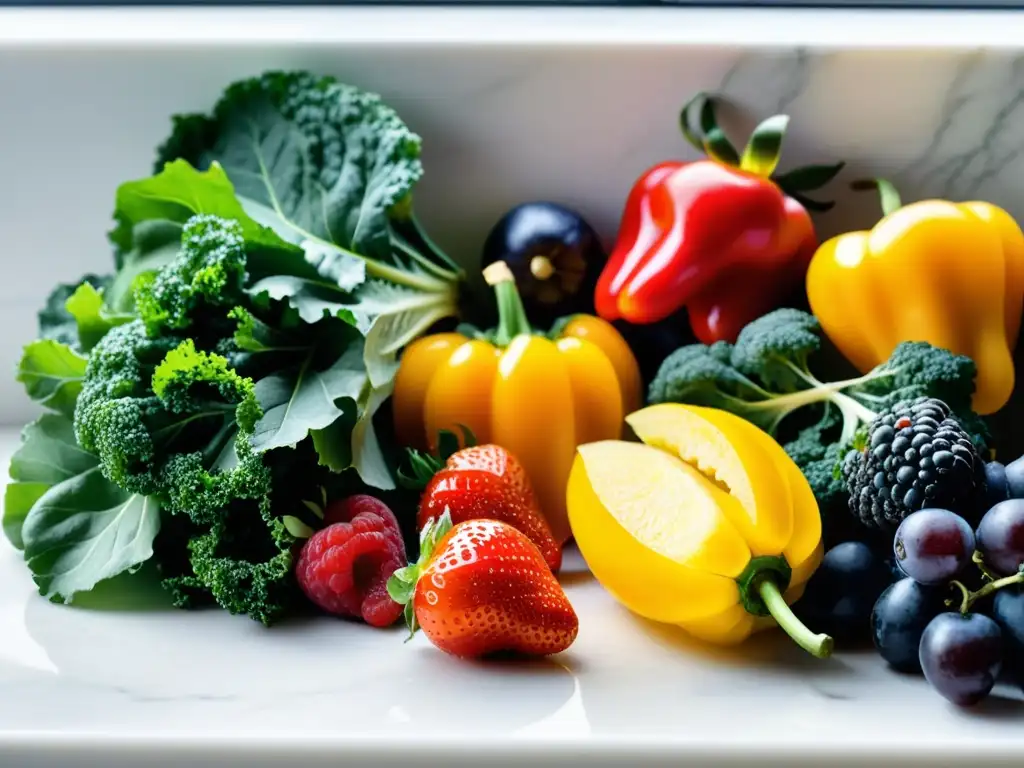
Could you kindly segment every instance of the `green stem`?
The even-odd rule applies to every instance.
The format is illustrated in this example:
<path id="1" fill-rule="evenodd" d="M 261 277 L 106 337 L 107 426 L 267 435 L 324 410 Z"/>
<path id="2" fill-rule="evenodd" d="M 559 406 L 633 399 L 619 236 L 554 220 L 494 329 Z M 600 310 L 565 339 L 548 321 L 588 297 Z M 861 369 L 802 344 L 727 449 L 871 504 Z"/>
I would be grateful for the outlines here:
<path id="1" fill-rule="evenodd" d="M 435 257 L 447 264 L 454 272 L 456 279 L 462 280 L 464 273 L 459 264 L 446 253 L 429 235 L 426 230 L 421 224 L 415 214 L 410 214 L 409 221 L 423 242 Z"/>
<path id="2" fill-rule="evenodd" d="M 392 245 L 398 250 L 411 259 L 423 269 L 437 277 L 448 282 L 455 282 L 459 279 L 458 275 L 443 268 L 424 256 L 409 243 L 396 233 L 392 233 Z"/>
<path id="3" fill-rule="evenodd" d="M 986 583 L 977 592 L 970 592 L 964 584 L 957 580 L 951 581 L 950 585 L 960 590 L 962 594 L 960 612 L 965 615 L 974 603 L 1005 587 L 1015 585 L 1024 584 L 1024 569 L 1016 574 Z"/>
<path id="4" fill-rule="evenodd" d="M 972 561 L 980 570 L 984 578 L 991 582 L 997 581 L 1001 578 L 988 568 L 980 551 L 975 551 L 972 556 Z"/>
<path id="5" fill-rule="evenodd" d="M 830 636 L 823 634 L 814 634 L 799 620 L 785 600 L 777 584 L 766 575 L 756 583 L 756 591 L 771 614 L 782 629 L 800 646 L 817 658 L 827 658 L 833 653 L 834 641 Z"/>
<path id="6" fill-rule="evenodd" d="M 902 203 L 898 192 L 895 186 L 890 182 L 884 179 L 857 180 L 851 184 L 851 188 L 858 191 L 876 191 L 879 195 L 883 216 L 887 216 L 902 207 Z"/>
<path id="7" fill-rule="evenodd" d="M 532 334 L 532 330 L 527 317 L 526 312 L 518 292 L 512 272 L 503 260 L 493 263 L 483 270 L 485 281 L 494 288 L 498 312 L 498 323 L 495 336 L 495 344 L 500 347 L 507 346 L 516 336 Z"/>

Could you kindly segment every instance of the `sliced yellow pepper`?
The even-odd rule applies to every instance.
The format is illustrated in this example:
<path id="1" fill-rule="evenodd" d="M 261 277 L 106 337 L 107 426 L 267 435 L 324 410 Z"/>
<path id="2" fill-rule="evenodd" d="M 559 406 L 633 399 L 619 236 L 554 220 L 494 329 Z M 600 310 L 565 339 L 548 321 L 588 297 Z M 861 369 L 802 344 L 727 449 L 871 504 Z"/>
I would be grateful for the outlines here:
<path id="1" fill-rule="evenodd" d="M 620 436 L 624 415 L 640 407 L 640 369 L 626 342 L 610 324 L 594 316 L 576 315 L 549 336 L 536 333 L 530 327 L 510 271 L 502 261 L 485 269 L 485 277 L 495 289 L 500 319 L 496 331 L 473 338 L 454 332 L 420 338 L 406 349 L 401 359 L 392 399 L 396 436 L 402 445 L 430 450 L 442 429 L 461 435 L 460 425 L 470 428 L 479 444 L 494 443 L 509 450 L 522 463 L 554 536 L 562 543 L 571 536 L 564 503 L 568 477 L 577 444 Z"/>
<path id="2" fill-rule="evenodd" d="M 643 443 L 605 440 L 579 446 L 567 489 L 568 514 L 575 539 L 592 573 L 613 596 L 631 610 L 651 620 L 678 625 L 693 636 L 718 644 L 734 644 L 767 627 L 781 626 L 803 647 L 819 657 L 831 654 L 832 638 L 811 633 L 789 610 L 822 560 L 821 523 L 818 507 L 808 483 L 794 463 L 771 437 L 745 420 L 723 411 L 677 404 L 650 406 L 628 416 L 626 421 Z"/>
<path id="3" fill-rule="evenodd" d="M 872 230 L 842 234 L 823 243 L 812 258 L 805 280 L 810 308 L 820 321 L 823 329 L 842 354 L 863 373 L 884 362 L 901 341 L 923 341 L 973 359 L 978 370 L 973 408 L 981 414 L 992 414 L 1008 402 L 1015 384 L 1012 354 L 1018 338 L 1024 298 L 1024 232 L 1006 211 L 984 202 L 955 203 L 941 200 L 926 200 L 902 206 L 894 188 L 885 181 L 875 182 L 881 192 L 884 216 Z"/>

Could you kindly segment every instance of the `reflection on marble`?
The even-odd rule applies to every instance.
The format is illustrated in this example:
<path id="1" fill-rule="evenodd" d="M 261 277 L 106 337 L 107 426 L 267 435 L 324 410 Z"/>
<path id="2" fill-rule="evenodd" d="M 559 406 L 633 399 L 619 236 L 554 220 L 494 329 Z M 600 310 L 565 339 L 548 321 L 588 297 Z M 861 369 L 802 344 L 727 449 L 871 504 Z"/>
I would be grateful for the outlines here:
<path id="1" fill-rule="evenodd" d="M 752 751 L 762 766 L 840 764 L 841 758 L 878 759 L 913 743 L 916 756 L 958 766 L 983 758 L 1020 757 L 1024 696 L 1005 685 L 975 713 L 957 711 L 928 689 L 923 680 L 895 675 L 871 652 L 843 654 L 825 662 L 810 657 L 778 633 L 769 633 L 740 648 L 712 648 L 690 640 L 676 629 L 643 621 L 624 610 L 594 581 L 576 552 L 568 552 L 562 579 L 580 619 L 580 638 L 564 655 L 529 663 L 467 663 L 442 655 L 421 636 L 406 645 L 402 628 L 385 631 L 328 619 L 293 622 L 270 629 L 218 611 L 102 610 L 52 605 L 38 596 L 19 557 L 4 540 L 0 549 L 0 765 L 21 768 L 60 765 L 70 768 L 176 768 L 198 763 L 211 768 L 268 768 L 301 751 L 304 768 L 341 764 L 470 765 L 520 766 L 543 754 L 545 765 L 663 765 L 714 754 L 720 765 L 749 765 Z M 0 461 L 7 461 L 16 434 L 0 431 Z"/>

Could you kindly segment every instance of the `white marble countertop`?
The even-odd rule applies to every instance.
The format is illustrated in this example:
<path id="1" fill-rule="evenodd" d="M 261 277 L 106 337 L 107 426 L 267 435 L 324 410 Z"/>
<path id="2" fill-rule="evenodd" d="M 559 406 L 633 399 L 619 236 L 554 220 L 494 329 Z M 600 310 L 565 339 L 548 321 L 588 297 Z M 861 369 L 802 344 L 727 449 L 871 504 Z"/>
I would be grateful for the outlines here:
<path id="1" fill-rule="evenodd" d="M 928 689 L 923 680 L 889 673 L 879 658 L 867 652 L 819 661 L 794 648 L 782 635 L 771 634 L 737 651 L 712 650 L 694 644 L 675 632 L 637 619 L 615 604 L 572 554 L 563 581 L 581 620 L 578 641 L 563 655 L 546 662 L 501 665 L 459 662 L 438 652 L 422 636 L 405 645 L 401 627 L 387 632 L 328 619 L 264 628 L 248 619 L 214 611 L 191 613 L 173 610 L 98 610 L 53 605 L 39 597 L 16 551 L 0 543 L 0 765 L 12 768 L 168 768 L 201 764 L 204 768 L 402 764 L 408 766 L 513 765 L 534 764 L 738 766 L 862 765 L 898 759 L 900 766 L 1018 765 L 1024 749 L 1024 696 L 1005 687 L 973 713 L 958 711 Z M 0 430 L 0 461 L 6 466 L 17 432 Z"/>

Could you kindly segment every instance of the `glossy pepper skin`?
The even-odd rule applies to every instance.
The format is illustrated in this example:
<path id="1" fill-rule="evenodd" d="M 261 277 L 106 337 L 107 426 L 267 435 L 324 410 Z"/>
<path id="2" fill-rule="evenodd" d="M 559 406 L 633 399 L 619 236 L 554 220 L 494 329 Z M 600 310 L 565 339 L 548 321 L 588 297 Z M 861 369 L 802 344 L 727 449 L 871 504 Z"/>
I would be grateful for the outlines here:
<path id="1" fill-rule="evenodd" d="M 622 503 L 623 491 L 617 490 L 612 500 L 602 498 L 595 490 L 603 481 L 597 476 L 615 471 L 595 460 L 588 466 L 588 452 L 599 453 L 602 445 L 580 447 L 567 492 L 573 531 L 580 551 L 598 581 L 629 609 L 653 621 L 678 625 L 695 637 L 717 645 L 737 645 L 757 631 L 780 625 L 803 647 L 816 656 L 829 656 L 833 645 L 829 637 L 811 633 L 787 607 L 798 599 L 822 560 L 821 519 L 812 490 L 797 466 L 771 437 L 742 418 L 720 410 L 665 403 L 645 408 L 627 417 L 630 425 L 646 447 L 629 449 L 652 452 L 642 467 L 655 467 L 662 451 L 728 486 L 726 491 L 710 483 L 704 493 L 716 500 L 720 512 L 713 526 L 708 525 L 696 493 L 664 499 L 650 493 L 639 499 L 626 497 L 629 504 L 656 502 L 646 513 L 645 531 L 622 524 L 608 504 Z M 685 539 L 699 542 L 686 555 L 673 556 L 643 542 L 653 528 L 669 529 L 675 525 L 686 531 Z"/>
<path id="2" fill-rule="evenodd" d="M 495 333 L 476 338 L 451 333 L 425 337 L 411 344 L 403 354 L 395 383 L 393 410 L 397 439 L 405 446 L 430 450 L 442 430 L 459 434 L 462 426 L 469 428 L 480 444 L 491 443 L 501 446 L 517 457 L 526 471 L 544 515 L 558 544 L 564 543 L 570 535 L 565 508 L 565 488 L 577 444 L 621 435 L 623 416 L 641 406 L 641 386 L 638 366 L 627 344 L 611 325 L 594 316 L 575 315 L 548 337 L 535 333 L 529 326 L 511 274 L 504 262 L 496 262 L 485 269 L 485 277 L 495 287 L 500 321 Z"/>
<path id="3" fill-rule="evenodd" d="M 812 312 L 818 317 L 826 334 L 846 358 L 864 373 L 883 362 L 901 341 L 923 341 L 972 358 L 978 369 L 973 408 L 983 416 L 999 410 L 1008 402 L 1015 384 L 1013 352 L 1019 334 L 1024 296 L 1024 234 L 1008 212 L 987 203 L 926 200 L 902 206 L 894 188 L 885 181 L 872 183 L 882 191 L 884 216 L 872 230 L 846 233 L 826 241 L 815 254 L 806 277 L 807 295 Z"/>
<path id="4" fill-rule="evenodd" d="M 800 286 L 818 242 L 807 207 L 822 207 L 795 192 L 818 187 L 833 177 L 842 166 L 803 168 L 774 181 L 771 176 L 777 165 L 787 118 L 779 115 L 764 122 L 756 130 L 741 159 L 715 124 L 710 106 L 705 106 L 701 118 L 708 135 L 701 144 L 687 131 L 688 139 L 713 157 L 693 162 L 663 162 L 647 170 L 635 183 L 627 199 L 616 243 L 595 289 L 595 311 L 606 320 L 643 324 L 655 323 L 686 307 L 694 334 L 703 344 L 733 340 L 747 323 L 784 303 Z M 693 102 L 684 109 L 684 125 Z"/>

